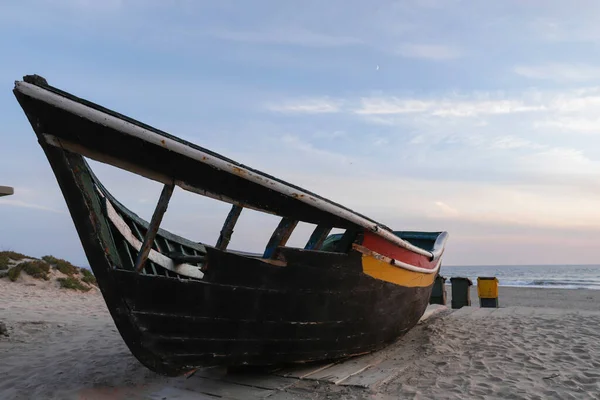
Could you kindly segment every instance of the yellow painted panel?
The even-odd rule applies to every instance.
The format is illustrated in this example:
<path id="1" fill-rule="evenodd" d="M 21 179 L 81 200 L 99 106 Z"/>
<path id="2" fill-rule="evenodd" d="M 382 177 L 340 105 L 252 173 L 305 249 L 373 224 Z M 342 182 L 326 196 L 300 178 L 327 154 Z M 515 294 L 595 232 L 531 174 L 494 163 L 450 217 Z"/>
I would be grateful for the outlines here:
<path id="1" fill-rule="evenodd" d="M 400 285 L 406 287 L 426 287 L 433 284 L 435 277 L 435 273 L 430 274 L 411 271 L 390 264 L 368 255 L 363 255 L 362 260 L 363 272 L 377 279 Z"/>
<path id="2" fill-rule="evenodd" d="M 498 298 L 498 285 L 499 283 L 497 278 L 489 279 L 483 279 L 478 277 L 478 283 L 477 281 L 478 290 L 478 294 L 480 298 L 489 298 L 493 299 Z"/>

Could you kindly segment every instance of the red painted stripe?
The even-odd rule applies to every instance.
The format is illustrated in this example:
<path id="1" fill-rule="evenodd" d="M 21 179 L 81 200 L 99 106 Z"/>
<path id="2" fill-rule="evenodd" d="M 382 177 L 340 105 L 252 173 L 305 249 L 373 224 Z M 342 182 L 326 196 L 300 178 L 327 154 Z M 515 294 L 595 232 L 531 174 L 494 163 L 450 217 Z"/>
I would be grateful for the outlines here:
<path id="1" fill-rule="evenodd" d="M 362 245 L 372 251 L 387 257 L 422 268 L 430 269 L 434 269 L 437 263 L 430 261 L 428 257 L 413 252 L 404 248 L 400 247 L 369 231 L 365 231 Z"/>

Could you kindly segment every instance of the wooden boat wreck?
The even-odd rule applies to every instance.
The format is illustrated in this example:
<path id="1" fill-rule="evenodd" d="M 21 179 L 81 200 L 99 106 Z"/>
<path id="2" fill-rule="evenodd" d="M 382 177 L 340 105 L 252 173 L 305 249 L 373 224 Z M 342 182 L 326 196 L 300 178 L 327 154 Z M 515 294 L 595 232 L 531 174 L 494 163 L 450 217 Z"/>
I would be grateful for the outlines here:
<path id="1" fill-rule="evenodd" d="M 434 279 L 439 269 L 448 233 L 396 231 L 320 196 L 53 87 L 36 74 L 15 83 L 14 94 L 30 122 L 57 179 L 86 254 L 108 308 L 121 335 L 133 355 L 149 369 L 165 375 L 179 375 L 203 366 L 273 365 L 339 359 L 380 349 L 414 327 L 427 307 Z M 215 244 L 194 242 L 158 228 L 175 187 L 233 204 Z M 143 220 L 115 200 L 93 173 L 84 157 L 115 166 L 165 184 L 150 222 Z M 261 254 L 251 254 L 227 249 L 236 221 L 245 207 L 282 217 Z M 303 249 L 285 245 L 298 220 L 317 225 Z M 332 228 L 339 228 L 344 233 L 331 235 Z"/>

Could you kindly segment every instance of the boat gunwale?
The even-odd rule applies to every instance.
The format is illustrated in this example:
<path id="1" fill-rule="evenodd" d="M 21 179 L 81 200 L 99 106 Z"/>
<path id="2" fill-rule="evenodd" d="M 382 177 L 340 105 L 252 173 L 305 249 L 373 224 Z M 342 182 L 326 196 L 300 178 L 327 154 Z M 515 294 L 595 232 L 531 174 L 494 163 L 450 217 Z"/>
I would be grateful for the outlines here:
<path id="1" fill-rule="evenodd" d="M 352 249 L 362 254 L 376 258 L 395 267 L 418 273 L 430 274 L 437 273 L 441 266 L 441 258 L 437 259 L 433 268 L 423 268 L 395 259 L 385 256 L 353 242 Z M 88 166 L 97 187 L 100 196 L 105 197 L 105 201 L 113 207 L 117 207 L 118 212 L 124 214 L 146 228 L 150 224 L 125 206 L 117 201 L 99 181 Z M 158 236 L 162 236 L 175 242 L 178 242 L 206 253 L 208 248 L 219 250 L 215 246 L 211 246 L 203 243 L 197 243 L 163 229 L 159 229 Z M 259 260 L 267 264 L 272 264 L 272 261 L 264 258 L 262 254 L 237 251 L 230 249 L 220 251 L 243 257 L 251 258 Z M 406 236 L 414 233 L 414 237 L 430 239 L 438 238 L 435 243 L 439 243 L 440 237 L 445 232 L 410 232 Z M 324 251 L 317 249 L 304 249 L 296 248 L 301 250 L 317 254 L 321 253 L 330 254 L 347 254 L 345 253 Z M 196 276 L 190 275 L 176 269 L 167 268 L 166 266 L 159 263 L 161 267 L 169 270 L 183 276 L 201 279 Z M 116 226 L 116 222 L 107 214 L 106 216 L 111 223 Z M 286 248 L 296 249 L 295 247 L 282 246 Z M 167 258 L 168 255 L 160 253 Z M 335 234 L 331 236 L 342 235 L 340 234 Z"/>
<path id="2" fill-rule="evenodd" d="M 261 172 L 237 163 L 222 156 L 180 139 L 152 128 L 146 128 L 136 121 L 131 122 L 120 115 L 105 109 L 100 110 L 90 105 L 82 103 L 80 99 L 53 88 L 21 81 L 16 81 L 14 89 L 25 95 L 36 99 L 96 123 L 153 144 L 165 147 L 169 150 L 200 162 L 239 176 L 249 181 L 276 191 L 288 197 L 294 198 L 332 215 L 337 216 L 368 230 L 388 241 L 398 246 L 420 255 L 426 256 L 435 261 L 441 256 L 441 252 L 434 253 L 423 249 L 404 240 L 395 235 L 389 228 L 334 202 Z M 444 243 L 447 235 L 442 237 Z"/>
<path id="3" fill-rule="evenodd" d="M 433 274 L 438 272 L 441 266 L 441 259 L 437 258 L 434 268 L 425 268 L 419 267 L 385 256 L 367 248 L 367 247 L 360 245 L 354 243 L 352 246 L 355 250 L 367 256 L 370 256 L 391 265 L 391 266 L 407 270 L 413 272 L 428 274 Z"/>

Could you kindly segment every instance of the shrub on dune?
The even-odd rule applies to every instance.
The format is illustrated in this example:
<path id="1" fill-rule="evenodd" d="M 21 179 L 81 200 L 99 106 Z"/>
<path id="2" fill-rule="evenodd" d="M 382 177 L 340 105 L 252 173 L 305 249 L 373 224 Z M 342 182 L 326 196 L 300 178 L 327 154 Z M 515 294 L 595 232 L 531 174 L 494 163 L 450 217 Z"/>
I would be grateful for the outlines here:
<path id="1" fill-rule="evenodd" d="M 0 257 L 4 256 L 15 261 L 18 261 L 27 258 L 35 259 L 35 257 L 26 256 L 26 255 L 17 252 L 11 251 L 1 251 L 0 253 Z"/>
<path id="2" fill-rule="evenodd" d="M 7 256 L 0 254 L 0 270 L 7 270 L 9 267 L 9 259 Z"/>
<path id="3" fill-rule="evenodd" d="M 69 262 L 63 259 L 60 259 L 50 255 L 46 255 L 41 259 L 50 264 L 55 268 L 62 273 L 66 275 L 72 276 L 78 273 L 79 269 L 73 265 Z"/>
<path id="4" fill-rule="evenodd" d="M 15 268 L 19 267 L 22 270 L 29 275 L 37 279 L 49 280 L 49 276 L 50 266 L 45 262 L 37 260 L 39 261 L 24 262 L 20 264 Z"/>
<path id="5" fill-rule="evenodd" d="M 19 265 L 12 268 L 8 271 L 8 276 L 10 280 L 14 282 L 15 281 L 19 278 L 21 272 L 21 268 Z"/>
<path id="6" fill-rule="evenodd" d="M 91 288 L 84 285 L 76 278 L 72 277 L 69 277 L 65 278 L 59 278 L 56 280 L 60 283 L 60 287 L 65 289 L 80 290 L 86 292 L 90 290 L 91 290 Z"/>
<path id="7" fill-rule="evenodd" d="M 91 271 L 85 268 L 80 268 L 81 273 L 82 273 L 83 277 L 80 281 L 97 286 L 97 282 L 95 277 Z"/>

